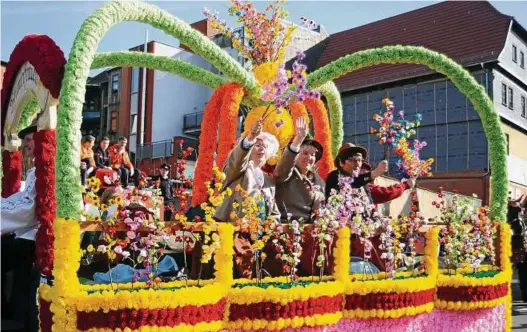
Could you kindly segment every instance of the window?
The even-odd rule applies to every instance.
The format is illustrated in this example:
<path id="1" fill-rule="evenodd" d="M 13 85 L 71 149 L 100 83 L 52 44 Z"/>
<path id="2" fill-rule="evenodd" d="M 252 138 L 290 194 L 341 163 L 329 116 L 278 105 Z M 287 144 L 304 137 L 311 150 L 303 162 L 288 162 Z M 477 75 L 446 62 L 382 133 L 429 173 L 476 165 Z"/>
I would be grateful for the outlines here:
<path id="1" fill-rule="evenodd" d="M 508 87 L 508 105 L 509 109 L 513 110 L 514 109 L 513 100 L 513 89 L 510 87 Z"/>
<path id="2" fill-rule="evenodd" d="M 524 52 L 522 51 L 520 51 L 520 67 L 523 68 L 525 67 L 525 61 Z"/>
<path id="3" fill-rule="evenodd" d="M 507 155 L 509 155 L 509 135 L 510 134 L 506 133 L 505 132 L 506 142 Z"/>
<path id="4" fill-rule="evenodd" d="M 526 100 L 525 96 L 521 96 L 521 116 L 525 118 L 527 118 L 526 101 Z"/>
<path id="5" fill-rule="evenodd" d="M 112 92 L 118 92 L 119 90 L 119 74 L 114 74 L 112 77 Z"/>
<path id="6" fill-rule="evenodd" d="M 507 106 L 507 87 L 503 82 L 502 85 L 502 105 Z"/>
<path id="7" fill-rule="evenodd" d="M 132 116 L 131 114 L 131 127 L 130 134 L 136 134 L 137 132 L 137 114 L 133 114 Z"/>
<path id="8" fill-rule="evenodd" d="M 517 48 L 514 44 L 512 47 L 512 61 L 516 63 L 517 63 Z"/>
<path id="9" fill-rule="evenodd" d="M 139 68 L 133 68 L 132 71 L 132 75 L 131 79 L 132 79 L 131 89 L 131 93 L 137 93 L 139 88 Z"/>
<path id="10" fill-rule="evenodd" d="M 116 130 L 117 132 L 117 120 L 118 112 L 116 111 L 112 111 L 111 113 L 111 117 L 110 130 L 115 132 Z"/>

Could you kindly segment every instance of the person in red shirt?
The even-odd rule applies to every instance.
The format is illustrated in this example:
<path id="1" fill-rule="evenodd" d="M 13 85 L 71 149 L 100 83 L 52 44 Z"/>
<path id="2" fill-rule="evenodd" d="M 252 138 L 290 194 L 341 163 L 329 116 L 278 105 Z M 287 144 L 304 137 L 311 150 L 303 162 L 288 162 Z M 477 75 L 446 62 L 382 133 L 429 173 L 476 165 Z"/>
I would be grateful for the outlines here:
<path id="1" fill-rule="evenodd" d="M 371 166 L 364 162 L 367 158 L 367 149 L 350 143 L 345 143 L 339 150 L 334 162 L 337 169 L 333 171 L 328 175 L 326 183 L 326 196 L 330 195 L 332 189 L 339 190 L 338 179 L 343 176 L 353 176 L 357 179 L 353 183 L 367 195 L 372 204 L 380 204 L 388 202 L 401 196 L 407 190 L 415 186 L 415 178 L 405 179 L 401 183 L 385 187 L 376 185 L 372 183 L 373 179 L 377 176 L 385 172 L 388 168 L 388 164 L 385 160 L 381 161 L 375 170 L 371 171 Z M 374 249 L 371 254 L 371 261 L 381 270 L 385 269 L 384 263 L 380 258 L 381 251 L 378 249 L 381 242 L 378 235 L 370 239 Z M 351 244 L 351 254 L 354 256 L 362 257 L 364 253 L 364 247 L 356 235 L 352 235 Z"/>
<path id="2" fill-rule="evenodd" d="M 129 180 L 129 177 L 134 177 L 132 178 L 137 179 L 137 174 L 139 173 L 134 167 L 129 158 L 128 153 L 126 149 L 127 141 L 126 137 L 121 136 L 118 141 L 118 143 L 113 145 L 109 149 L 110 166 L 119 174 L 122 186 L 127 188 Z"/>

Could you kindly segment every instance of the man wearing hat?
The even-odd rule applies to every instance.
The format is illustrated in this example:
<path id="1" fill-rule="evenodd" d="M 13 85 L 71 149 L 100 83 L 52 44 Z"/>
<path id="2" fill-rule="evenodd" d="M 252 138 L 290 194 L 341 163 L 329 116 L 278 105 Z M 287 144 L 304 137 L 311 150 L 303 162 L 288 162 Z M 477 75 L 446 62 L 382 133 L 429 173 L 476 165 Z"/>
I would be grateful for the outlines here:
<path id="1" fill-rule="evenodd" d="M 310 219 L 313 211 L 319 208 L 320 204 L 325 200 L 324 191 L 325 183 L 317 173 L 315 163 L 321 159 L 323 154 L 323 148 L 320 143 L 310 138 L 306 139 L 307 133 L 307 124 L 302 116 L 295 121 L 295 137 L 285 150 L 277 166 L 274 171 L 274 175 L 276 184 L 276 201 L 281 214 L 281 220 L 302 220 L 307 223 Z"/>
<path id="2" fill-rule="evenodd" d="M 339 179 L 342 177 L 355 177 L 352 187 L 359 188 L 360 195 L 366 195 L 372 204 L 381 204 L 400 197 L 407 189 L 415 187 L 415 180 L 413 178 L 405 180 L 401 183 L 386 187 L 378 186 L 371 183 L 374 179 L 386 172 L 388 165 L 386 160 L 381 161 L 374 171 L 371 171 L 371 166 L 364 162 L 367 157 L 367 149 L 350 143 L 345 143 L 339 150 L 335 160 L 336 169 L 328 175 L 326 186 L 326 196 L 330 195 L 332 189 L 339 191 Z M 362 257 L 364 246 L 358 237 L 352 234 L 351 245 L 351 251 L 352 255 Z M 374 250 L 371 257 L 372 262 L 384 271 L 384 263 L 380 258 L 380 251 Z M 379 236 L 375 236 L 371 240 L 373 247 L 378 249 L 381 242 Z"/>
<path id="3" fill-rule="evenodd" d="M 168 175 L 170 170 L 170 166 L 165 163 L 160 166 L 160 175 L 159 179 L 160 187 L 164 201 L 165 212 L 164 213 L 164 221 L 171 221 L 172 212 L 169 205 L 173 205 L 174 201 L 173 192 L 173 184 L 171 180 Z"/>
<path id="4" fill-rule="evenodd" d="M 34 146 L 33 135 L 37 130 L 37 126 L 31 126 L 21 131 L 18 136 L 22 141 L 23 156 L 30 162 L 30 167 L 27 171 L 25 178 L 25 184 L 22 190 L 6 198 L 1 198 L 1 224 L 0 231 L 1 235 L 2 259 L 2 317 L 4 317 L 4 308 L 12 310 L 14 320 L 24 325 L 26 331 L 36 331 L 38 327 L 37 315 L 36 296 L 39 280 L 38 270 L 34 268 L 35 254 L 35 237 L 38 226 L 35 213 L 36 181 L 33 150 Z M 13 287 L 5 287 L 6 277 L 9 272 L 13 272 Z M 10 302 L 6 296 L 6 289 L 11 289 Z"/>

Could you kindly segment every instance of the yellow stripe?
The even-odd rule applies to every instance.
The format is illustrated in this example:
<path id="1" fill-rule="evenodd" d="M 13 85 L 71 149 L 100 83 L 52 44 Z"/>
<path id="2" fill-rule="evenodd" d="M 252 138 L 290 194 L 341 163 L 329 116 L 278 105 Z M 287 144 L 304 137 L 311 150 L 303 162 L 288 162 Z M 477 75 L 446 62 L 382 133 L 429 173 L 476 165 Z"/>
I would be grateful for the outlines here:
<path id="1" fill-rule="evenodd" d="M 432 302 L 420 306 L 403 308 L 390 310 L 378 309 L 367 310 L 359 309 L 347 310 L 343 311 L 343 317 L 353 319 L 362 319 L 385 318 L 399 318 L 405 316 L 414 316 L 426 312 L 431 312 L 434 308 L 434 303 Z"/>

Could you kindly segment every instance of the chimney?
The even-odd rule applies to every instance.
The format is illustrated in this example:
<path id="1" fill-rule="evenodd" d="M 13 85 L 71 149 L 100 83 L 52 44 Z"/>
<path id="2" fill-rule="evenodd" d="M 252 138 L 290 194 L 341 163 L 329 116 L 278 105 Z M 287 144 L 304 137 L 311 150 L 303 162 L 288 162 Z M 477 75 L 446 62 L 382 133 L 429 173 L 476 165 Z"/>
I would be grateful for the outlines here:
<path id="1" fill-rule="evenodd" d="M 212 28 L 212 26 L 211 22 L 207 19 L 203 19 L 203 20 L 198 21 L 191 24 L 191 27 L 204 35 L 208 38 L 210 38 L 221 33 L 217 30 Z M 186 45 L 180 43 L 180 47 L 185 50 L 192 52 Z"/>

